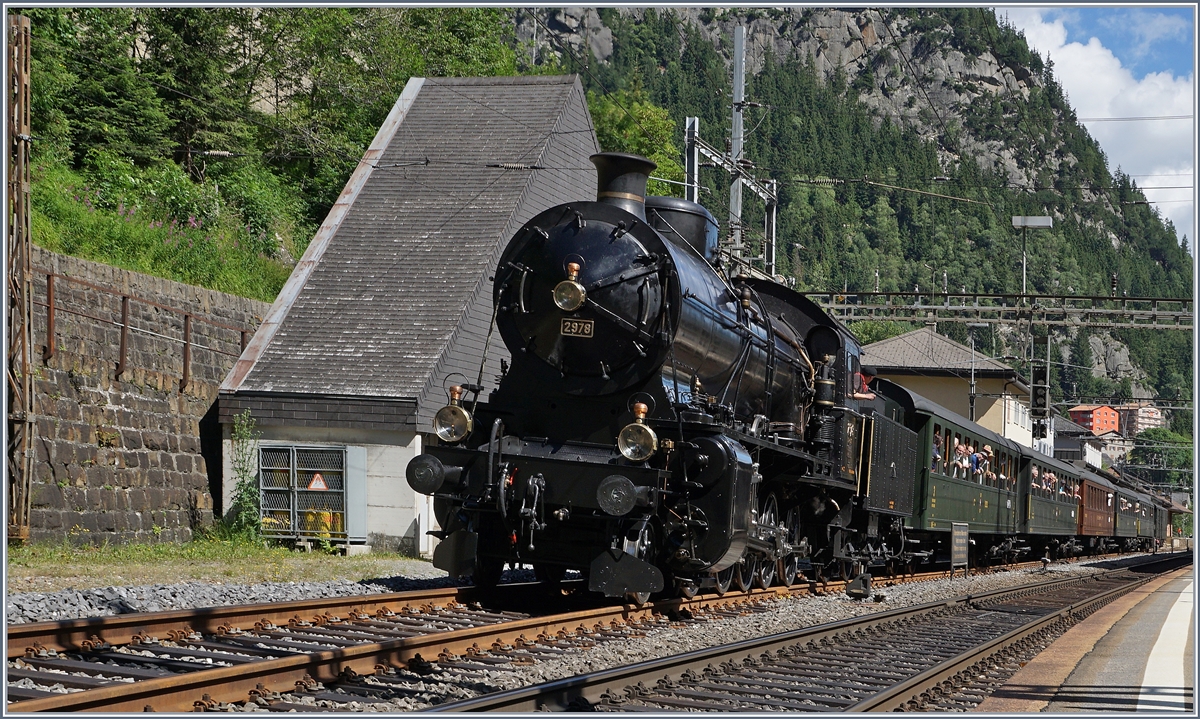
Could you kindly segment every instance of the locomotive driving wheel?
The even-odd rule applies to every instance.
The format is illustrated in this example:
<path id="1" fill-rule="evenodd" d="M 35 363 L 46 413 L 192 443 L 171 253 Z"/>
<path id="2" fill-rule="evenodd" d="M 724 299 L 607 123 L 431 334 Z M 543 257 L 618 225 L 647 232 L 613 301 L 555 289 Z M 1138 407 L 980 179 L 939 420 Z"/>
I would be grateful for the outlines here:
<path id="1" fill-rule="evenodd" d="M 774 493 L 769 493 L 765 500 L 758 519 L 760 527 L 766 527 L 775 528 L 778 524 L 779 518 L 778 503 Z M 763 559 L 758 562 L 758 568 L 754 575 L 754 585 L 765 590 L 770 587 L 776 578 L 777 562 Z"/>
<path id="2" fill-rule="evenodd" d="M 718 572 L 714 575 L 715 587 L 715 591 L 718 596 L 723 596 L 727 593 L 731 586 L 738 566 L 734 565 Z"/>
<path id="3" fill-rule="evenodd" d="M 850 560 L 836 560 L 837 577 L 843 581 L 847 581 L 856 577 L 858 573 L 854 562 Z"/>
<path id="4" fill-rule="evenodd" d="M 627 534 L 625 543 L 627 552 L 641 560 L 653 563 L 654 553 L 654 530 L 649 522 L 645 522 L 638 528 L 634 528 Z M 645 604 L 650 598 L 651 592 L 646 591 L 642 592 L 626 592 L 626 598 L 628 602 L 639 606 Z"/>
<path id="5" fill-rule="evenodd" d="M 787 534 L 787 542 L 794 549 L 778 561 L 778 572 L 781 583 L 785 586 L 790 586 L 794 584 L 799 573 L 800 556 L 795 550 L 801 540 L 801 530 L 800 515 L 797 508 L 793 507 L 786 512 L 784 522 Z"/>
<path id="6" fill-rule="evenodd" d="M 743 558 L 741 563 L 734 566 L 733 584 L 739 591 L 748 592 L 754 585 L 758 571 L 759 559 L 758 555 L 753 553 L 747 553 Z"/>

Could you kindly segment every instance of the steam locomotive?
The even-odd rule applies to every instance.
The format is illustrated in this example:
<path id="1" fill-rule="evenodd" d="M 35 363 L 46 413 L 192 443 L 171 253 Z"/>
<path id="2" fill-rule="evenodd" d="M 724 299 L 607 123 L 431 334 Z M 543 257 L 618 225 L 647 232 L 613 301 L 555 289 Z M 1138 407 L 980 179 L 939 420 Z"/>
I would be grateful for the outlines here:
<path id="1" fill-rule="evenodd" d="M 1019 476 L 1029 483 L 1033 454 L 893 384 L 878 379 L 868 385 L 855 336 L 811 301 L 775 282 L 721 271 L 717 251 L 717 222 L 702 205 L 674 198 L 645 196 L 652 161 L 618 152 L 593 155 L 598 177 L 597 199 L 554 206 L 528 221 L 507 244 L 494 277 L 495 325 L 513 358 L 485 402 L 479 386 L 456 386 L 433 422 L 437 439 L 405 470 L 411 488 L 432 497 L 440 529 L 432 563 L 453 575 L 472 575 L 479 586 L 497 582 L 505 564 L 532 564 L 540 579 L 556 583 L 568 568 L 585 572 L 590 590 L 643 603 L 654 592 L 763 587 L 794 582 L 801 573 L 853 575 L 875 566 L 931 560 L 948 545 L 954 489 L 937 492 L 935 449 L 949 427 L 995 445 L 1010 463 L 1003 481 L 969 487 L 981 511 L 951 519 L 968 522 L 982 553 L 1007 557 L 1044 546 L 1063 553 L 1086 550 L 1077 526 L 1051 523 L 1044 537 L 1016 517 L 1035 505 L 1020 498 Z M 976 482 L 946 475 L 944 484 Z"/>

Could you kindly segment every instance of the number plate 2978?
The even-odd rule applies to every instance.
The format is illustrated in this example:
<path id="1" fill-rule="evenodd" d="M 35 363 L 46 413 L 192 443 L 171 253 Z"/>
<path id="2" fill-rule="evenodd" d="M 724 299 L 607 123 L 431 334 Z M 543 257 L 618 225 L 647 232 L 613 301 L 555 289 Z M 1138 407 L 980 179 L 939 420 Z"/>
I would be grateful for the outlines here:
<path id="1" fill-rule="evenodd" d="M 569 336 L 585 338 L 592 338 L 594 335 L 594 320 L 585 320 L 562 318 L 560 332 L 564 336 Z"/>

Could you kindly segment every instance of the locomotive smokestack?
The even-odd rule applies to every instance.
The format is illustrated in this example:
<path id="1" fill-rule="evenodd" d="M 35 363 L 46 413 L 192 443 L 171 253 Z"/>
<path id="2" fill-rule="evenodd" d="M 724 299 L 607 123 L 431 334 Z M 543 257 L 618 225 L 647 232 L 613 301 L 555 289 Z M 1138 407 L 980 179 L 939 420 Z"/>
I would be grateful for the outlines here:
<path id="1" fill-rule="evenodd" d="M 597 168 L 597 201 L 617 206 L 645 221 L 645 199 L 647 184 L 650 173 L 658 167 L 655 162 L 641 156 L 623 153 L 607 152 L 593 155 L 589 158 Z"/>

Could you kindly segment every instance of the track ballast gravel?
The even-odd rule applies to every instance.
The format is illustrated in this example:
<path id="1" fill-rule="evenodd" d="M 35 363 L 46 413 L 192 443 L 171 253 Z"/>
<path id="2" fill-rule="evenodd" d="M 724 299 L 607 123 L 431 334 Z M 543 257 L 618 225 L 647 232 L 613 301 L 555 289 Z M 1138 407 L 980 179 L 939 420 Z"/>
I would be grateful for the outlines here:
<path id="1" fill-rule="evenodd" d="M 428 706 L 729 643 L 837 621 L 888 609 L 925 603 L 1052 578 L 1089 575 L 1102 571 L 1091 562 L 1080 562 L 974 576 L 937 579 L 877 589 L 882 601 L 860 601 L 841 593 L 775 600 L 772 611 L 651 630 L 643 637 L 609 641 L 584 650 L 542 660 L 530 666 L 512 666 L 497 670 L 482 670 L 469 677 L 439 681 L 439 672 L 423 677 L 401 670 L 396 675 L 413 681 L 408 690 L 414 694 L 384 703 L 336 704 L 301 695 L 288 696 L 288 701 L 362 711 L 410 711 Z M 144 587 L 117 587 L 46 594 L 29 593 L 8 597 L 9 623 L 232 604 L 300 600 L 323 596 L 345 596 L 450 586 L 459 583 L 430 566 L 427 576 L 395 577 L 361 582 L 341 581 L 226 585 L 195 582 Z M 505 581 L 530 581 L 532 571 L 508 571 Z M 263 709 L 252 704 L 240 708 L 243 712 Z M 1114 567 L 1113 560 L 1102 560 L 1103 569 Z"/>

